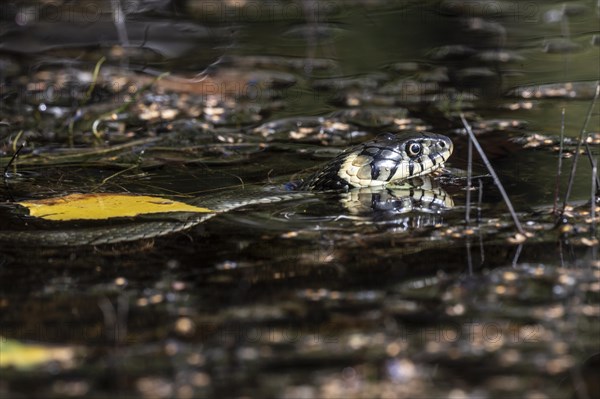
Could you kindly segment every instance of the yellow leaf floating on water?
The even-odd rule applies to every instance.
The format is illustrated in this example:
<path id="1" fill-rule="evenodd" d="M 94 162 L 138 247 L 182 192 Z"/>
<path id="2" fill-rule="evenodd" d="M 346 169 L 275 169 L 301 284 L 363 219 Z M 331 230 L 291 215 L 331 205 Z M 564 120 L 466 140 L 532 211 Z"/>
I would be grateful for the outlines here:
<path id="1" fill-rule="evenodd" d="M 56 221 L 81 220 L 99 220 L 120 217 L 130 217 L 147 214 L 171 212 L 211 213 L 216 211 L 207 208 L 199 207 L 172 200 L 166 198 L 138 195 L 100 193 L 98 194 L 72 194 L 61 197 L 19 202 L 17 204 L 27 208 L 31 216 Z"/>
<path id="2" fill-rule="evenodd" d="M 48 346 L 40 344 L 27 344 L 0 336 L 0 368 L 11 367 L 19 369 L 28 369 L 51 362 L 57 362 L 67 366 L 74 361 L 75 353 L 75 349 L 70 347 Z"/>

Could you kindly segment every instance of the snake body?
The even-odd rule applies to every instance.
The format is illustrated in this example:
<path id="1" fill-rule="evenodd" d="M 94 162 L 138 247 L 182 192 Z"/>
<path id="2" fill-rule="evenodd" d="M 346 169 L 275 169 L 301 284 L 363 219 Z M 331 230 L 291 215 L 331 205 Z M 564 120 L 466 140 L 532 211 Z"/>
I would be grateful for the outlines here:
<path id="1" fill-rule="evenodd" d="M 375 210 L 386 209 L 404 212 L 412 210 L 422 210 L 426 212 L 435 212 L 452 206 L 452 201 L 442 189 L 433 187 L 429 176 L 442 168 L 454 149 L 451 140 L 443 135 L 428 133 L 413 133 L 401 135 L 386 134 L 346 150 L 320 168 L 317 172 L 299 185 L 300 192 L 286 192 L 266 193 L 260 188 L 248 189 L 241 193 L 222 195 L 218 198 L 194 200 L 215 213 L 195 214 L 185 213 L 120 220 L 114 220 L 106 225 L 82 226 L 44 230 L 0 231 L 0 241 L 48 247 L 109 244 L 162 236 L 191 228 L 218 214 L 252 204 L 271 203 L 309 196 L 316 191 L 334 190 L 347 192 L 341 200 L 351 213 L 361 212 L 370 207 Z M 412 179 L 407 189 L 396 184 Z M 414 186 L 414 177 L 424 176 L 420 183 Z"/>

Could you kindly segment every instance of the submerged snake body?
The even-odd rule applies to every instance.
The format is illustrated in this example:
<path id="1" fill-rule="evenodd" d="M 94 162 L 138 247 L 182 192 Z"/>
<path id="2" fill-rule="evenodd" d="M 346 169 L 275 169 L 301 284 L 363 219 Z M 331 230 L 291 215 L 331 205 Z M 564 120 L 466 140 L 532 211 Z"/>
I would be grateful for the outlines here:
<path id="1" fill-rule="evenodd" d="M 138 217 L 132 220 L 114 220 L 106 225 L 74 228 L 59 228 L 48 230 L 0 231 L 0 242 L 17 242 L 22 244 L 51 247 L 110 244 L 157 237 L 188 229 L 205 221 L 218 214 L 252 204 L 270 203 L 301 198 L 311 195 L 308 191 L 342 190 L 347 191 L 341 202 L 354 214 L 369 207 L 376 210 L 383 208 L 399 211 L 421 210 L 425 212 L 435 212 L 452 206 L 452 201 L 441 188 L 428 187 L 427 176 L 441 169 L 453 150 L 452 141 L 445 136 L 428 133 L 415 133 L 406 135 L 387 134 L 344 151 L 325 165 L 316 173 L 300 185 L 301 192 L 266 193 L 260 189 L 243 191 L 241 199 L 238 192 L 224 195 L 217 199 L 198 199 L 194 201 L 215 211 L 201 215 L 186 213 L 152 217 Z M 419 187 L 396 187 L 397 182 L 424 176 Z M 386 193 L 377 192 L 378 188 L 386 190 Z"/>

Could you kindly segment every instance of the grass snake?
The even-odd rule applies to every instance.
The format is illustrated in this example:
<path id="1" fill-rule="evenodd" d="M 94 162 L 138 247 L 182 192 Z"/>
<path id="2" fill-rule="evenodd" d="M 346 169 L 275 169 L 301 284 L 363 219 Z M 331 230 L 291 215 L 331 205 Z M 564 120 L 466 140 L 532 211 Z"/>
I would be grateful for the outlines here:
<path id="1" fill-rule="evenodd" d="M 341 202 L 348 211 L 354 214 L 370 210 L 392 210 L 398 214 L 413 210 L 434 213 L 453 205 L 450 197 L 429 176 L 441 170 L 453 151 L 452 141 L 446 136 L 430 133 L 420 132 L 395 135 L 387 133 L 345 150 L 324 165 L 314 174 L 298 184 L 295 191 L 280 190 L 267 192 L 261 187 L 249 188 L 240 193 L 220 194 L 218 198 L 198 199 L 191 201 L 214 210 L 214 213 L 196 214 L 188 213 L 146 216 L 131 218 L 113 219 L 97 224 L 54 222 L 48 226 L 26 230 L 0 231 L 0 242 L 18 243 L 22 245 L 52 247 L 110 244 L 157 237 L 188 229 L 219 214 L 251 204 L 270 203 L 308 197 L 322 191 L 340 191 Z"/>

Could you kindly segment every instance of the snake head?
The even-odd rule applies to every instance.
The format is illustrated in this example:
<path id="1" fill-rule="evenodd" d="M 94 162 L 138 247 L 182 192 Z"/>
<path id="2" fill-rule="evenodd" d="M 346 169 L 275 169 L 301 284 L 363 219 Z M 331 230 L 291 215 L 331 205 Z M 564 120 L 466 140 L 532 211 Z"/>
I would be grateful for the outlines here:
<path id="1" fill-rule="evenodd" d="M 430 133 L 411 133 L 402 135 L 385 134 L 369 142 L 364 143 L 345 155 L 347 159 L 340 168 L 340 173 L 353 187 L 364 187 L 384 185 L 398 181 L 431 174 L 444 167 L 444 163 L 450 156 L 453 150 L 453 142 L 447 137 L 442 135 Z"/>
<path id="2" fill-rule="evenodd" d="M 310 179 L 303 186 L 311 190 L 346 189 L 357 187 L 370 187 L 386 185 L 390 183 L 421 176 L 429 175 L 443 168 L 445 162 L 450 156 L 453 150 L 453 143 L 448 137 L 431 133 L 420 132 L 395 135 L 391 134 L 384 134 L 345 151 L 328 163 Z"/>

